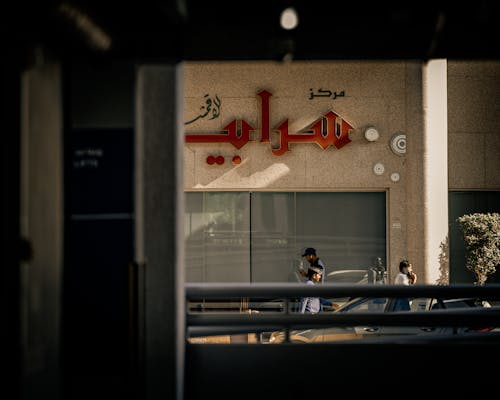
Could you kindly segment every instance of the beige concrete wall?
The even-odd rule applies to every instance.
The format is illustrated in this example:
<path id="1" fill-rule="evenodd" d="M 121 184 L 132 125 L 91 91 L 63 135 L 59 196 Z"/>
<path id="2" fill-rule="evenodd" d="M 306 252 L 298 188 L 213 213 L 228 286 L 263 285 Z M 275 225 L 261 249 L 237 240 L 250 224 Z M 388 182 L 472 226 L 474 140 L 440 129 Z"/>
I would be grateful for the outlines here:
<path id="1" fill-rule="evenodd" d="M 448 150 L 449 184 L 450 190 L 459 189 L 477 189 L 500 190 L 500 127 L 498 123 L 500 112 L 500 61 L 448 61 Z"/>
<path id="2" fill-rule="evenodd" d="M 229 144 L 185 144 L 184 190 L 353 190 L 386 190 L 388 195 L 388 258 L 390 262 L 390 275 L 394 277 L 400 258 L 412 257 L 418 272 L 423 232 L 420 214 L 422 174 L 421 158 L 422 136 L 421 64 L 408 62 L 320 62 L 316 61 L 285 64 L 270 62 L 240 63 L 235 62 L 185 63 L 185 120 L 190 121 L 203 113 L 204 98 L 206 94 L 220 99 L 220 114 L 217 118 L 201 117 L 184 127 L 187 133 L 217 133 L 233 119 L 243 119 L 258 129 L 253 140 L 239 150 Z M 270 124 L 272 129 L 288 118 L 291 133 L 298 132 L 329 111 L 334 111 L 354 127 L 350 134 L 351 143 L 340 149 L 330 147 L 324 150 L 314 143 L 290 144 L 290 151 L 280 157 L 272 154 L 270 143 L 260 143 L 260 99 L 256 93 L 263 89 L 272 93 L 270 100 Z M 407 155 L 396 155 L 390 149 L 390 138 L 397 133 L 407 134 Z M 321 89 L 345 93 L 345 97 L 310 99 L 310 88 L 316 93 Z M 364 129 L 372 124 L 381 132 L 377 142 L 368 142 L 364 137 Z M 206 164 L 206 158 L 209 154 L 226 156 L 226 163 L 220 166 Z M 373 168 L 376 163 L 383 163 L 386 171 L 381 175 L 374 175 Z M 230 163 L 232 155 L 241 155 L 242 163 L 236 166 Z M 399 182 L 394 182 L 389 178 L 393 172 L 398 172 L 401 178 Z M 408 232 L 412 241 L 411 247 L 407 242 Z"/>

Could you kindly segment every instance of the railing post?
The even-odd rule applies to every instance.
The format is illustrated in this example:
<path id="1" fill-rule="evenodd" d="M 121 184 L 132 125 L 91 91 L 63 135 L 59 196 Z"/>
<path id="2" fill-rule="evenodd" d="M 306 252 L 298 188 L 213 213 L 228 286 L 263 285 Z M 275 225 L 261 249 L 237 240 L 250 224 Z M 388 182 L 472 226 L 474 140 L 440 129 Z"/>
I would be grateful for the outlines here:
<path id="1" fill-rule="evenodd" d="M 288 315 L 290 314 L 290 299 L 291 298 L 287 297 L 285 299 L 285 314 Z M 287 325 L 286 324 L 285 331 L 285 342 L 290 342 L 290 327 Z"/>

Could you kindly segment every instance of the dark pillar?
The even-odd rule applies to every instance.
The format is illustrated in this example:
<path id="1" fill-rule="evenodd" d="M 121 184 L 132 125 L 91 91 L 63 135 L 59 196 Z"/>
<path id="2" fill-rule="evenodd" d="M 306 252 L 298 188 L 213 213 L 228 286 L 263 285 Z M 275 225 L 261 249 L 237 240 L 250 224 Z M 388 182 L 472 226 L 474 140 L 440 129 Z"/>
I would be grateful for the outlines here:
<path id="1" fill-rule="evenodd" d="M 185 311 L 184 302 L 184 240 L 182 220 L 183 216 L 184 200 L 182 176 L 183 159 L 183 69 L 180 65 L 143 66 L 138 69 L 136 103 L 136 175 L 135 186 L 136 246 L 135 253 L 138 264 L 143 265 L 145 287 L 144 306 L 143 352 L 146 396 L 147 400 L 160 399 L 183 399 Z"/>
<path id="2" fill-rule="evenodd" d="M 19 394 L 21 370 L 19 303 L 19 239 L 19 201 L 20 127 L 20 78 L 19 69 L 5 55 L 4 59 L 0 58 L 0 119 L 2 123 L 2 131 L 0 149 L 0 252 L 2 256 L 0 264 L 0 310 L 2 317 L 2 328 L 0 332 L 1 354 L 5 355 L 2 359 L 3 372 L 1 383 L 1 397 L 7 396 L 15 399 L 19 398 Z"/>

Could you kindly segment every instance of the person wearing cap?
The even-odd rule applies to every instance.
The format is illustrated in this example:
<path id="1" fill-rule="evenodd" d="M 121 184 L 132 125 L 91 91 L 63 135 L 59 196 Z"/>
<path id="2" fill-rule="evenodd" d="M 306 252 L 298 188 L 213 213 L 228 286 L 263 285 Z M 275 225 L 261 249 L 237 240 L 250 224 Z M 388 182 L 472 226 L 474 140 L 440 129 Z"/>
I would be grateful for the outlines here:
<path id="1" fill-rule="evenodd" d="M 322 260 L 317 256 L 317 252 L 315 248 L 310 247 L 305 249 L 303 254 L 302 255 L 309 263 L 309 268 L 314 267 L 320 268 L 322 272 L 321 277 L 321 283 L 324 283 L 325 270 L 325 266 Z M 298 270 L 303 277 L 307 277 L 308 275 L 307 271 L 303 269 Z"/>
<path id="2" fill-rule="evenodd" d="M 306 278 L 309 276 L 309 271 L 313 268 L 318 268 L 321 272 L 320 276 L 321 278 L 320 283 L 324 283 L 324 277 L 326 273 L 326 269 L 325 265 L 321 259 L 317 255 L 317 250 L 311 247 L 307 247 L 302 255 L 309 263 L 309 267 L 307 271 L 303 269 L 304 268 L 299 269 L 299 273 Z M 331 307 L 333 306 L 332 302 L 326 299 L 321 297 L 319 298 L 321 311 L 324 306 Z"/>
<path id="3" fill-rule="evenodd" d="M 321 311 L 321 303 L 319 297 L 305 297 L 301 299 L 299 310 L 300 313 L 311 313 L 315 314 Z M 320 282 L 323 274 L 323 270 L 315 266 L 310 266 L 307 272 L 307 279 L 305 283 L 308 285 L 314 285 Z"/>

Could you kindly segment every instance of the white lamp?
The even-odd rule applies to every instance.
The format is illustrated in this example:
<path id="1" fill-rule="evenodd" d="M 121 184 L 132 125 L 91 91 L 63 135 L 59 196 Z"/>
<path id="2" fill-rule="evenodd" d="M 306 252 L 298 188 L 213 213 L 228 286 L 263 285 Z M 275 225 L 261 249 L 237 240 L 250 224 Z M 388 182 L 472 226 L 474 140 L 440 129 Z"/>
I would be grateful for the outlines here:
<path id="1" fill-rule="evenodd" d="M 375 127 L 371 126 L 366 129 L 365 128 L 364 134 L 365 138 L 370 142 L 373 142 L 379 139 L 380 135 L 378 131 Z"/>
<path id="2" fill-rule="evenodd" d="M 373 167 L 373 172 L 377 175 L 382 175 L 385 171 L 385 167 L 382 163 L 378 162 L 380 163 L 376 163 Z"/>
<path id="3" fill-rule="evenodd" d="M 297 11 L 292 7 L 289 7 L 282 11 L 280 18 L 280 24 L 283 29 L 288 30 L 292 30 L 296 28 L 299 22 Z"/>

